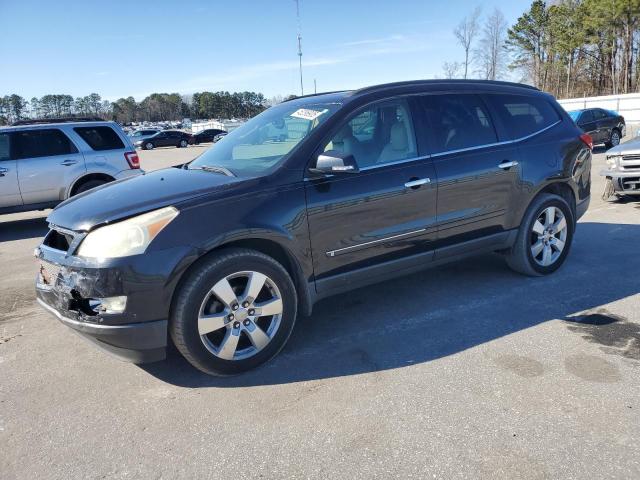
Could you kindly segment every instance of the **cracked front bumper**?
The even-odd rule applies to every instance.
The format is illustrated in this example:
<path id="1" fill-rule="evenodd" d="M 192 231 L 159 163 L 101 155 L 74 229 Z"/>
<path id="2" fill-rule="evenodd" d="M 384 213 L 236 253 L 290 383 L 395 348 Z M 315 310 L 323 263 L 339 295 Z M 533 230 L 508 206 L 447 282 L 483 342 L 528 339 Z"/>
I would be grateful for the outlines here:
<path id="1" fill-rule="evenodd" d="M 186 248 L 176 248 L 117 259 L 97 260 L 80 258 L 42 245 L 36 251 L 39 267 L 36 282 L 36 294 L 39 304 L 63 323 L 101 348 L 124 360 L 140 363 L 162 360 L 166 356 L 168 316 L 172 296 L 180 274 L 185 268 L 185 258 L 189 256 Z M 126 307 L 122 313 L 97 312 L 91 308 L 91 301 L 98 298 L 127 296 Z"/>
<path id="2" fill-rule="evenodd" d="M 615 193 L 626 195 L 640 195 L 640 170 L 629 171 L 611 170 L 602 170 L 600 175 L 610 179 L 612 183 Z"/>

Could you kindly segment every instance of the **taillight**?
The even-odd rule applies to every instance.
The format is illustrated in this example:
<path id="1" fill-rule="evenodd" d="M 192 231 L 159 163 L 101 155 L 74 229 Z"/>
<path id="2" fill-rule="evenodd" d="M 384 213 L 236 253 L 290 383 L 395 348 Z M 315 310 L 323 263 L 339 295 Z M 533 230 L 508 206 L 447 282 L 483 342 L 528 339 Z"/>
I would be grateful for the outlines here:
<path id="1" fill-rule="evenodd" d="M 588 146 L 590 150 L 593 150 L 593 141 L 592 137 L 588 134 L 586 133 L 584 133 L 580 135 L 580 139 Z"/>
<path id="2" fill-rule="evenodd" d="M 140 167 L 139 158 L 137 152 L 125 152 L 124 155 L 131 169 L 139 169 Z"/>

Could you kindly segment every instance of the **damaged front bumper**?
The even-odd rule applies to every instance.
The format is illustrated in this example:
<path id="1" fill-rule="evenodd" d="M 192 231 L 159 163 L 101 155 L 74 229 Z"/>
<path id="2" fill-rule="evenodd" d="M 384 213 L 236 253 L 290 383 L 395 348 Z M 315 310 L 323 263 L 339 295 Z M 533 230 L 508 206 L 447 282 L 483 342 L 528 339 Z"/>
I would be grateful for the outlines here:
<path id="1" fill-rule="evenodd" d="M 640 195 L 640 170 L 630 171 L 608 170 L 602 170 L 599 175 L 610 179 L 613 186 L 614 193 L 626 195 Z"/>
<path id="2" fill-rule="evenodd" d="M 63 323 L 98 346 L 122 359 L 136 363 L 152 362 L 164 359 L 166 355 L 168 319 L 171 298 L 178 277 L 177 272 L 185 270 L 181 266 L 187 256 L 183 247 L 117 259 L 87 259 L 68 254 L 64 251 L 51 248 L 43 244 L 36 249 L 35 255 L 39 263 L 36 281 L 36 293 L 39 304 Z M 126 308 L 116 313 L 100 309 L 100 299 L 126 296 Z"/>

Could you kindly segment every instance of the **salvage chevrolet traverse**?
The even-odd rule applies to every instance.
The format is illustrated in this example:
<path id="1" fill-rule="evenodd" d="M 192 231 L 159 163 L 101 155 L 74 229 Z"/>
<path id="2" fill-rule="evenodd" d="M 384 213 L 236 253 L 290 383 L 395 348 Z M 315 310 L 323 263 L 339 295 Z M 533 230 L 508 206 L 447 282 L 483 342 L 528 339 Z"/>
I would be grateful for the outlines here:
<path id="1" fill-rule="evenodd" d="M 50 230 L 36 252 L 39 264 L 36 287 L 39 303 L 65 324 L 119 356 L 135 362 L 163 360 L 169 340 L 198 370 L 217 375 L 237 374 L 266 362 L 284 347 L 299 314 L 309 315 L 317 299 L 474 254 L 499 251 L 512 269 L 527 275 L 544 276 L 560 268 L 569 253 L 577 221 L 585 212 L 590 200 L 591 138 L 582 132 L 551 96 L 529 86 L 500 82 L 432 80 L 398 83 L 297 98 L 272 107 L 235 130 L 191 163 L 116 182 L 66 200 L 49 215 Z"/>

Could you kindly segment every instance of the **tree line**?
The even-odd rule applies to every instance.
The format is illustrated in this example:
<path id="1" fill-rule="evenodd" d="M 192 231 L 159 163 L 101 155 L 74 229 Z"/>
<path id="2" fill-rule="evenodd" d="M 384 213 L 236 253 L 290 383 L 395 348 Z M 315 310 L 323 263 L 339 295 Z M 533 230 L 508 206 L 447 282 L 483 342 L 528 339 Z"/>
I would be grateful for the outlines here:
<path id="1" fill-rule="evenodd" d="M 137 102 L 133 97 L 121 98 L 113 102 L 103 100 L 99 94 L 93 93 L 84 97 L 75 97 L 65 94 L 51 94 L 33 98 L 29 101 L 16 94 L 0 96 L 0 125 L 12 123 L 19 120 L 35 118 L 97 117 L 122 123 L 141 121 L 171 121 L 186 118 L 249 118 L 263 111 L 267 106 L 267 101 L 263 94 L 252 92 L 208 92 L 204 91 L 187 96 L 176 93 L 154 93 Z"/>
<path id="2" fill-rule="evenodd" d="M 562 0 L 549 3 L 542 0 L 535 0 L 510 28 L 498 8 L 482 20 L 481 8 L 477 8 L 454 29 L 453 34 L 463 53 L 462 60 L 458 62 L 445 62 L 443 69 L 446 78 L 479 78 L 492 80 L 509 78 L 512 72 L 519 74 L 519 80 L 531 84 L 560 98 L 566 98 L 637 92 L 640 88 L 640 0 Z"/>

